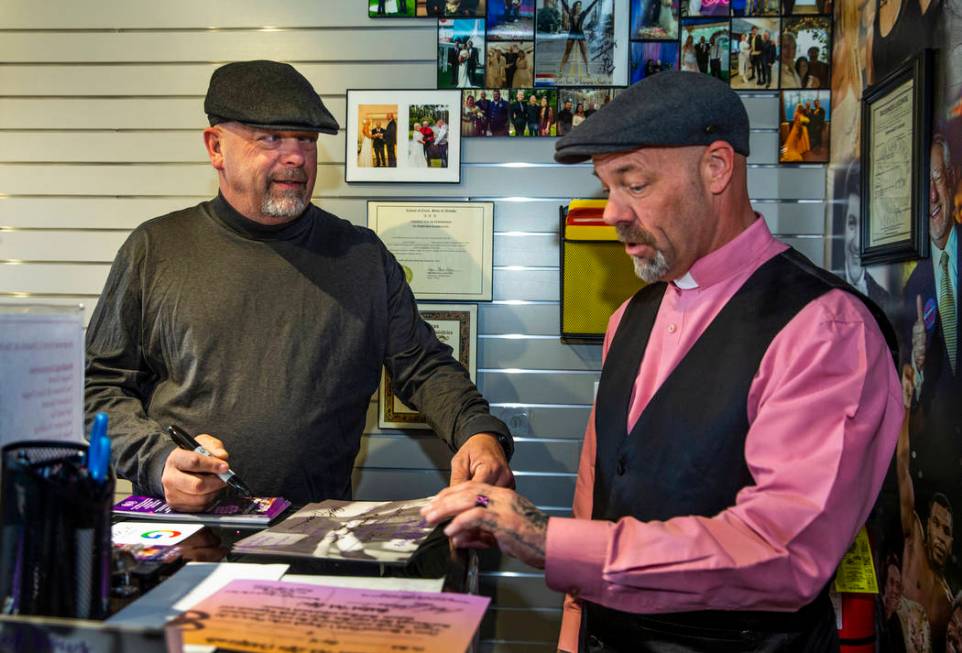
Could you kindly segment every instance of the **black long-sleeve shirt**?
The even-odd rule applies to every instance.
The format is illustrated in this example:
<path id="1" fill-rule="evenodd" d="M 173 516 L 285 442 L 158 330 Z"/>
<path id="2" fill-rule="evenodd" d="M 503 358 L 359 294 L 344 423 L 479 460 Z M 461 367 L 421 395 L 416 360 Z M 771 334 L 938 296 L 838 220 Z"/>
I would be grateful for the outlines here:
<path id="1" fill-rule="evenodd" d="M 422 412 L 436 432 L 454 449 L 476 432 L 487 431 L 508 435 L 506 426 L 488 413 L 488 405 L 463 369 L 420 316 L 400 266 L 372 231 L 352 225 L 312 205 L 299 218 L 274 228 L 249 221 L 220 198 L 146 222 L 133 232 L 117 255 L 87 333 L 86 412 L 89 420 L 98 409 L 109 412 L 114 462 L 119 475 L 133 481 L 137 490 L 162 497 L 161 472 L 173 445 L 160 431 L 171 422 L 193 433 L 210 433 L 224 441 L 232 468 L 260 495 L 282 495 L 296 502 L 351 497 L 351 473 L 371 397 L 378 386 L 382 363 L 390 371 L 396 395 Z"/>

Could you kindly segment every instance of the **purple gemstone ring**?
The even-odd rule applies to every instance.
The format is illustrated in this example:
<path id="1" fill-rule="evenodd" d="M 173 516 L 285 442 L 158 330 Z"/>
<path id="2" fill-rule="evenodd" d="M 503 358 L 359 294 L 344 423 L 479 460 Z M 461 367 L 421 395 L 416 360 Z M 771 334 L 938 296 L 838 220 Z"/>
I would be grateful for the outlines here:
<path id="1" fill-rule="evenodd" d="M 476 496 L 474 505 L 477 507 L 485 508 L 489 507 L 490 499 L 488 496 L 481 494 Z"/>

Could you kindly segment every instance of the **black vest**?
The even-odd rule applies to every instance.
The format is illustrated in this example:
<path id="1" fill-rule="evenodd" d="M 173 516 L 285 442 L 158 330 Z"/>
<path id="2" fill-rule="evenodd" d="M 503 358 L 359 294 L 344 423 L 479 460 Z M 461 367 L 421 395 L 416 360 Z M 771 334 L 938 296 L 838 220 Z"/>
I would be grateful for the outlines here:
<path id="1" fill-rule="evenodd" d="M 596 401 L 597 445 L 592 519 L 616 520 L 629 515 L 644 522 L 688 515 L 711 517 L 734 504 L 738 491 L 754 482 L 743 457 L 748 428 L 747 399 L 752 380 L 774 337 L 810 302 L 832 289 L 843 289 L 859 297 L 873 313 L 893 353 L 896 348 L 894 333 L 880 309 L 842 280 L 818 268 L 792 249 L 763 263 L 726 304 L 651 399 L 629 435 L 626 424 L 631 393 L 666 286 L 663 282 L 646 286 L 630 300 L 607 354 Z M 729 611 L 685 613 L 653 617 L 630 614 L 585 602 L 583 634 L 596 635 L 607 643 L 638 641 L 639 633 L 655 623 L 668 630 L 700 628 L 723 631 L 746 642 L 750 651 L 752 638 L 767 634 L 806 631 L 820 624 L 827 635 L 834 636 L 834 620 L 825 592 L 817 600 L 797 613 Z"/>

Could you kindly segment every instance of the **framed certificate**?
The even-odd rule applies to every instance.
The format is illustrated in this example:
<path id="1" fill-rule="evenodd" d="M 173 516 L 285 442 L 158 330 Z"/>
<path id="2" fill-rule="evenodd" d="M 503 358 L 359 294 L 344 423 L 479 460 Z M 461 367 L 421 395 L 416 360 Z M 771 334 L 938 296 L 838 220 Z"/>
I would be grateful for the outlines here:
<path id="1" fill-rule="evenodd" d="M 928 218 L 929 154 L 932 124 L 932 51 L 925 50 L 864 93 L 862 105 L 861 164 L 861 232 L 860 253 L 863 264 L 873 264 L 922 258 L 928 255 Z"/>
<path id="2" fill-rule="evenodd" d="M 493 202 L 419 202 L 369 201 L 368 206 L 368 226 L 375 231 L 399 262 L 416 298 L 422 300 L 489 301 L 492 299 L 493 252 Z"/>
<path id="3" fill-rule="evenodd" d="M 345 182 L 411 182 L 460 183 L 460 90 L 347 90 Z"/>
<path id="4" fill-rule="evenodd" d="M 477 334 L 477 305 L 437 304 L 431 305 L 419 304 L 418 309 L 422 318 L 431 325 L 440 340 L 453 348 L 453 357 L 461 363 L 468 372 L 471 379 L 475 381 L 477 362 L 476 348 Z M 429 425 L 417 411 L 404 404 L 393 392 L 389 376 L 385 369 L 382 373 L 382 378 L 379 390 L 379 401 L 378 424 L 379 428 L 405 428 L 430 429 Z"/>

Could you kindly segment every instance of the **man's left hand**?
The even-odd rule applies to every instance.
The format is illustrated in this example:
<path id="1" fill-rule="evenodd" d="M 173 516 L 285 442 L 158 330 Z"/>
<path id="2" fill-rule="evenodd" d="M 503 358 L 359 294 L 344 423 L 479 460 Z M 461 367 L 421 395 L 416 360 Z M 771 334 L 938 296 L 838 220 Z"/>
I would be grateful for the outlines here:
<path id="1" fill-rule="evenodd" d="M 495 435 L 483 431 L 468 438 L 453 457 L 451 463 L 451 480 L 450 485 L 454 486 L 469 480 L 477 481 L 503 487 L 514 487 L 514 478 L 503 450 Z"/>
<path id="2" fill-rule="evenodd" d="M 463 548 L 482 548 L 488 546 L 490 539 L 494 538 L 502 551 L 535 568 L 544 569 L 547 523 L 549 518 L 529 501 L 512 490 L 473 481 L 442 490 L 420 513 L 432 525 L 453 517 L 453 521 L 443 530 L 454 545 Z"/>

